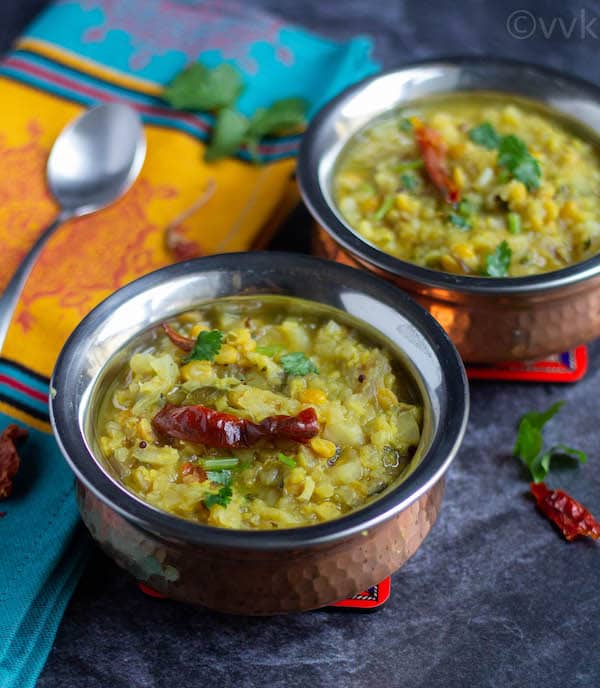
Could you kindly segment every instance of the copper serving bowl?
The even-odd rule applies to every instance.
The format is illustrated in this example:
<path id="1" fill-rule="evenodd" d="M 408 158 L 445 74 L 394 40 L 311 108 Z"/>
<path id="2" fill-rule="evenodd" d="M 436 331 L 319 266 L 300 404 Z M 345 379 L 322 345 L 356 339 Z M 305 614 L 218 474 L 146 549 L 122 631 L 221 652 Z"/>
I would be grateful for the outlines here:
<path id="1" fill-rule="evenodd" d="M 344 221 L 333 200 L 332 181 L 338 156 L 352 136 L 374 119 L 387 112 L 429 95 L 470 91 L 495 91 L 533 99 L 567 121 L 582 136 L 592 140 L 600 131 L 600 89 L 593 85 L 547 69 L 518 62 L 477 58 L 457 58 L 414 64 L 370 78 L 350 88 L 328 104 L 312 122 L 303 138 L 298 167 L 298 176 L 303 197 L 318 224 L 315 235 L 315 251 L 320 255 L 374 272 L 405 289 L 439 321 L 454 342 L 464 360 L 472 362 L 492 362 L 535 358 L 562 351 L 600 336 L 600 256 L 549 273 L 517 278 L 489 278 L 454 275 L 412 264 L 385 253 L 360 236 Z"/>
<path id="2" fill-rule="evenodd" d="M 58 360 L 52 379 L 51 419 L 61 450 L 77 477 L 79 507 L 84 522 L 101 547 L 136 578 L 168 597 L 233 613 L 270 614 L 316 608 L 347 597 L 375 584 L 400 567 L 416 551 L 438 516 L 444 485 L 444 476 L 462 440 L 468 416 L 468 386 L 458 353 L 434 319 L 403 293 L 361 271 L 311 257 L 277 253 L 252 253 L 216 256 L 171 266 L 142 278 L 117 291 L 87 316 L 69 338 Z M 134 346 L 140 334 L 164 320 L 214 298 L 247 294 L 285 294 L 339 309 L 346 318 L 355 319 L 396 353 L 420 392 L 425 409 L 423 434 L 414 469 L 403 482 L 386 490 L 379 499 L 339 519 L 312 526 L 271 531 L 228 530 L 187 521 L 150 506 L 126 490 L 99 459 L 95 431 L 99 404 L 108 386 Z"/>

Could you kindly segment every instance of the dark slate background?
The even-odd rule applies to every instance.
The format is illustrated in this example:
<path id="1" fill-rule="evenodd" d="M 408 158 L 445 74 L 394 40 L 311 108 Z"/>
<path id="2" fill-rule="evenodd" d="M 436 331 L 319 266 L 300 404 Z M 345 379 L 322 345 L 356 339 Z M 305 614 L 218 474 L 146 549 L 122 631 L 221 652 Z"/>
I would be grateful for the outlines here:
<path id="1" fill-rule="evenodd" d="M 101 554 L 96 552 L 69 606 L 38 688 L 184 688 L 200 686 L 314 686 L 432 688 L 504 687 L 600 687 L 600 545 L 589 542 L 566 543 L 536 511 L 527 494 L 526 474 L 510 455 L 517 417 L 527 410 L 544 408 L 560 398 L 567 402 L 559 420 L 549 428 L 549 440 L 569 442 L 589 453 L 588 466 L 564 471 L 553 480 L 600 514 L 600 464 L 597 391 L 600 380 L 600 345 L 591 346 L 591 368 L 585 380 L 573 386 L 478 383 L 472 384 L 472 411 L 467 438 L 451 470 L 442 516 L 415 557 L 393 577 L 393 596 L 386 608 L 371 616 L 320 612 L 266 619 L 236 618 L 142 596 L 129 578 Z M 559 68 L 600 83 L 600 3 L 522 0 L 517 3 L 465 1 L 261 0 L 260 5 L 310 29 L 341 40 L 357 33 L 370 33 L 376 41 L 375 56 L 387 67 L 423 57 L 463 53 L 490 54 L 534 61 Z M 43 0 L 2 0 L 0 7 L 0 43 L 4 50 L 27 21 L 46 4 Z M 309 218 L 301 208 L 273 242 L 280 248 L 307 250 Z M 516 28 L 529 32 L 532 15 L 537 27 L 531 37 L 517 40 L 507 29 L 507 18 L 518 8 L 531 12 Z M 576 19 L 570 38 L 560 31 L 559 16 L 566 28 Z"/>

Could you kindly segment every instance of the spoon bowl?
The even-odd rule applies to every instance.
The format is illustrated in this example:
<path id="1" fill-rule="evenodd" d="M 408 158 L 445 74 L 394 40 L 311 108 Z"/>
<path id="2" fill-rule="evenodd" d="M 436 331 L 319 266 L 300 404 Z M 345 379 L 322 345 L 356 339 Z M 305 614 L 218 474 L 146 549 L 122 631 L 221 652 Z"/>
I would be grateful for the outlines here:
<path id="1" fill-rule="evenodd" d="M 104 104 L 87 111 L 65 128 L 53 146 L 47 165 L 47 180 L 49 188 L 63 210 L 79 216 L 101 209 L 125 193 L 139 174 L 145 157 L 145 139 L 142 124 L 136 112 L 127 106 L 120 104 Z"/>

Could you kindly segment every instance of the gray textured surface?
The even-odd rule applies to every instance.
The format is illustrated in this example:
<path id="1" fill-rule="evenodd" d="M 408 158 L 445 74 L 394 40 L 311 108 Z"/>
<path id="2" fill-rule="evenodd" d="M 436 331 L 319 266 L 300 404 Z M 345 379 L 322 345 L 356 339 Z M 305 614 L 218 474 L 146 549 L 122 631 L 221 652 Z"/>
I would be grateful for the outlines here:
<path id="1" fill-rule="evenodd" d="M 516 418 L 526 410 L 545 407 L 559 398 L 568 402 L 559 419 L 550 427 L 550 439 L 572 442 L 590 454 L 588 466 L 565 472 L 554 480 L 600 513 L 597 389 L 600 383 L 600 346 L 594 345 L 588 378 L 574 386 L 473 383 L 472 414 L 467 438 L 451 472 L 444 507 L 439 522 L 416 556 L 393 579 L 392 599 L 384 610 L 369 616 L 321 612 L 269 619 L 234 618 L 147 598 L 135 590 L 129 579 L 99 553 L 95 556 L 68 609 L 38 688 L 150 688 L 202 686 L 382 686 L 416 688 L 491 686 L 600 687 L 600 545 L 584 542 L 566 544 L 536 511 L 527 496 L 526 476 L 510 455 Z M 549 25 L 554 17 L 599 19 L 591 28 L 600 37 L 600 3 L 528 2 L 380 2 L 353 0 L 285 2 L 264 0 L 260 4 L 323 34 L 343 38 L 359 32 L 372 34 L 377 42 L 376 56 L 386 67 L 416 58 L 455 53 L 488 53 L 531 60 L 558 67 L 599 82 L 597 69 L 600 41 L 589 34 L 582 40 L 579 24 L 569 40 L 556 25 L 552 39 L 546 39 L 539 25 L 535 37 L 517 41 L 506 31 L 506 19 L 514 9 L 526 8 Z M 0 39 L 6 41 L 41 2 L 32 0 L 3 1 L 0 6 Z M 300 211 L 277 239 L 278 247 L 306 248 L 306 214 Z"/>

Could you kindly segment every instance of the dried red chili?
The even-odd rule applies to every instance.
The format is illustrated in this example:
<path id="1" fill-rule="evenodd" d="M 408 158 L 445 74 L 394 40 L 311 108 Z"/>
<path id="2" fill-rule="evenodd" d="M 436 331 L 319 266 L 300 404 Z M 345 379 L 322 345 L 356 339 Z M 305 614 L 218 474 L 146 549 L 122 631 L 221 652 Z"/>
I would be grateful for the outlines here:
<path id="1" fill-rule="evenodd" d="M 273 439 L 285 439 L 303 443 L 316 436 L 320 430 L 314 408 L 305 409 L 295 416 L 280 415 L 270 416 L 257 423 L 230 414 L 218 412 L 202 405 L 182 406 L 167 405 L 157 413 L 152 422 L 154 428 L 159 436 L 184 440 L 217 448 L 234 448 L 249 447 L 264 438 Z"/>
<path id="2" fill-rule="evenodd" d="M 549 490 L 545 484 L 541 483 L 530 483 L 530 489 L 536 500 L 538 509 L 561 530 L 565 538 L 570 542 L 578 537 L 590 537 L 596 540 L 600 538 L 600 524 L 588 510 L 579 502 L 561 490 Z"/>
<path id="3" fill-rule="evenodd" d="M 449 175 L 446 157 L 447 148 L 439 132 L 418 122 L 414 127 L 415 137 L 420 149 L 426 171 L 432 183 L 442 192 L 449 203 L 457 203 L 460 199 L 461 193 L 457 185 Z"/>
<path id="4" fill-rule="evenodd" d="M 0 499 L 8 498 L 11 495 L 13 486 L 12 481 L 18 470 L 20 463 L 20 459 L 15 445 L 18 442 L 26 439 L 28 435 L 28 431 L 14 424 L 7 426 L 0 436 Z"/>
<path id="5" fill-rule="evenodd" d="M 162 327 L 164 331 L 171 341 L 177 346 L 183 350 L 187 352 L 191 352 L 194 347 L 195 343 L 193 339 L 184 336 L 178 333 L 166 323 L 162 323 Z"/>

